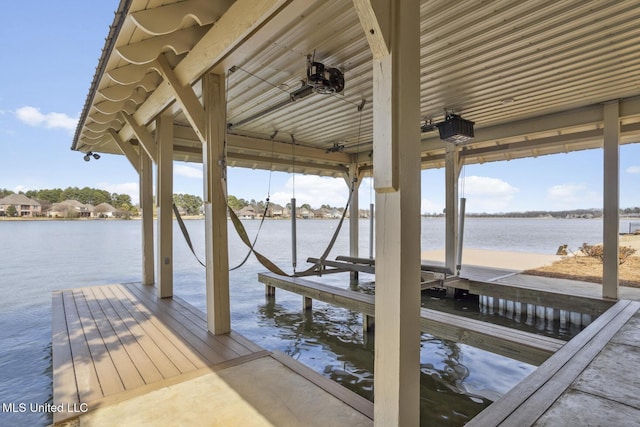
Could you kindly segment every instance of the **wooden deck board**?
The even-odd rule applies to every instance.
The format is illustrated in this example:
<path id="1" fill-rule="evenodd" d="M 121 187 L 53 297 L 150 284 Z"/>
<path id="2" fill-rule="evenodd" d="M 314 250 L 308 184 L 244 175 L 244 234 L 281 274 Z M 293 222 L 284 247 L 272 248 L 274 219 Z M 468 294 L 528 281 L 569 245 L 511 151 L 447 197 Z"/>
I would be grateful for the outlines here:
<path id="1" fill-rule="evenodd" d="M 102 322 L 109 324 L 118 341 L 114 343 L 120 347 L 114 351 L 124 351 L 130 359 L 134 369 L 138 372 L 142 383 L 137 385 L 146 384 L 160 380 L 164 378 L 162 374 L 155 365 L 136 337 L 127 327 L 122 319 L 116 312 L 109 301 L 98 288 L 85 288 L 83 291 L 91 307 L 93 306 L 97 313 L 98 307 L 101 310 Z M 121 377 L 127 381 L 129 380 L 128 375 L 121 372 Z M 135 385 L 129 384 L 125 384 L 127 389 L 135 387 Z"/>
<path id="2" fill-rule="evenodd" d="M 76 382 L 76 376 L 73 367 L 73 360 L 71 350 L 71 344 L 69 338 L 69 333 L 65 317 L 64 304 L 61 292 L 54 292 L 52 300 L 52 345 L 54 401 L 59 402 L 79 403 L 78 388 Z"/>
<path id="3" fill-rule="evenodd" d="M 142 304 L 131 300 L 116 287 L 111 286 L 104 288 L 105 292 L 112 292 L 115 299 L 127 310 L 129 314 L 138 324 L 148 336 L 152 338 L 168 357 L 181 373 L 187 372 L 204 367 L 202 363 L 196 363 L 188 356 L 189 350 L 180 340 L 174 342 L 172 339 L 173 335 L 172 331 L 162 324 L 149 317 L 149 313 L 145 308 L 141 308 Z"/>
<path id="4" fill-rule="evenodd" d="M 143 385 L 145 382 L 137 367 L 130 356 L 129 351 L 135 354 L 135 340 L 125 343 L 117 333 L 117 318 L 111 319 L 107 318 L 91 289 L 85 288 L 77 292 L 76 298 L 83 297 L 94 321 L 101 338 L 108 353 L 104 356 L 110 358 L 124 389 L 131 389 Z"/>
<path id="5" fill-rule="evenodd" d="M 90 351 L 93 362 L 103 395 L 113 394 L 124 390 L 125 387 L 116 367 L 115 362 L 111 357 L 104 340 L 99 331 L 97 323 L 89 309 L 87 304 L 81 291 L 76 290 L 71 292 L 75 301 L 79 317 L 86 341 Z"/>
<path id="6" fill-rule="evenodd" d="M 180 374 L 182 372 L 174 361 L 177 358 L 183 359 L 187 363 L 189 363 L 185 356 L 177 351 L 164 336 L 151 325 L 141 325 L 137 320 L 132 313 L 128 311 L 123 303 L 106 287 L 100 287 L 93 290 L 96 292 L 102 293 L 108 300 L 111 306 L 129 332 L 144 349 L 147 355 L 153 360 L 153 364 L 159 371 L 164 379 Z M 178 353 L 172 358 L 172 350 Z M 167 344 L 163 346 L 162 345 L 166 340 Z M 188 365 L 193 368 L 192 364 Z"/>
<path id="7" fill-rule="evenodd" d="M 190 320 L 181 313 L 174 310 L 170 310 L 166 303 L 156 298 L 155 302 L 152 298 L 144 300 L 135 292 L 128 288 L 123 288 L 122 292 L 130 292 L 137 297 L 140 297 L 144 304 L 154 311 L 155 316 L 179 335 L 190 346 L 195 349 L 200 359 L 207 364 L 212 364 L 219 363 L 227 359 L 231 359 L 239 356 L 239 354 L 217 342 L 213 337 L 206 332 L 202 332 L 192 327 Z"/>
<path id="8" fill-rule="evenodd" d="M 64 292 L 62 296 L 64 303 L 65 314 L 66 318 L 74 370 L 76 374 L 76 380 L 78 391 L 79 399 L 84 402 L 97 399 L 103 395 L 91 354 L 80 321 L 73 295 L 69 292 Z"/>
<path id="9" fill-rule="evenodd" d="M 130 286 L 126 288 L 149 304 L 158 304 L 159 310 L 171 316 L 177 321 L 185 325 L 192 333 L 213 350 L 220 354 L 224 355 L 226 359 L 240 356 L 251 352 L 244 346 L 225 334 L 215 336 L 208 333 L 206 326 L 206 317 L 202 317 L 197 315 L 183 304 L 173 298 L 159 299 L 154 296 L 152 287 Z M 234 353 L 225 354 L 229 349 Z"/>

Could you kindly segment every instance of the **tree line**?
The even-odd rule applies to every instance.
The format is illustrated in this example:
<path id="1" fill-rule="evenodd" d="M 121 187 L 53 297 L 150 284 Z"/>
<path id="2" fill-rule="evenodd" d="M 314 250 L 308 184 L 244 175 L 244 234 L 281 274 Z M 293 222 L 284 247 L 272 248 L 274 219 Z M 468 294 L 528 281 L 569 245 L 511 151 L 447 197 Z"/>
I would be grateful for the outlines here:
<path id="1" fill-rule="evenodd" d="M 254 198 L 248 201 L 242 198 L 238 198 L 233 195 L 228 195 L 228 206 L 232 209 L 236 211 L 248 206 L 251 206 L 255 208 L 259 211 L 264 210 L 266 206 L 266 202 L 261 200 L 261 201 L 256 202 Z M 336 208 L 327 204 L 323 204 L 319 207 L 322 209 L 326 209 L 330 210 Z M 307 203 L 297 207 L 300 208 L 305 208 L 311 211 L 313 208 Z M 289 209 L 291 208 L 291 203 L 288 203 L 284 206 Z"/>
<path id="2" fill-rule="evenodd" d="M 603 216 L 603 211 L 600 209 L 576 209 L 572 210 L 548 211 L 539 210 L 535 211 L 516 212 L 496 213 L 467 213 L 466 216 L 471 217 L 479 217 L 496 218 L 500 217 L 519 218 L 538 218 L 542 217 L 565 218 L 598 218 Z M 631 208 L 626 208 L 618 210 L 620 215 L 640 215 L 640 207 L 635 207 Z M 444 212 L 441 214 L 437 213 L 429 214 L 423 214 L 423 216 L 434 216 L 432 217 L 444 216 Z"/>
<path id="3" fill-rule="evenodd" d="M 32 190 L 24 192 L 21 191 L 17 194 L 23 194 L 27 197 L 37 201 L 41 204 L 43 211 L 49 209 L 52 204 L 62 202 L 66 200 L 76 200 L 81 203 L 96 206 L 102 203 L 107 203 L 118 209 L 131 212 L 135 210 L 130 196 L 126 194 L 110 193 L 104 190 L 87 187 L 82 188 L 74 187 L 68 187 L 65 189 L 56 188 L 52 189 Z M 0 198 L 16 193 L 11 190 L 0 188 Z"/>

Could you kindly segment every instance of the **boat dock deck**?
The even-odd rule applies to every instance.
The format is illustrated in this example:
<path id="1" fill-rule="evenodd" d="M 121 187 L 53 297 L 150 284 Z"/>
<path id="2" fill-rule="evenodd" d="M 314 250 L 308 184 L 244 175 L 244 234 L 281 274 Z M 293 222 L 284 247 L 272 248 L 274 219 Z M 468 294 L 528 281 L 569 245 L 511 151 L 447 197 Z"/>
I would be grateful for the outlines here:
<path id="1" fill-rule="evenodd" d="M 470 421 L 466 426 L 554 426 L 565 425 L 622 426 L 637 425 L 640 418 L 640 384 L 637 380 L 637 373 L 640 366 L 640 302 L 621 300 L 569 342 L 536 370 L 506 394 Z"/>
<path id="2" fill-rule="evenodd" d="M 475 295 L 482 295 L 525 303 L 550 307 L 596 316 L 600 315 L 610 308 L 616 301 L 602 299 L 602 285 L 589 282 L 524 274 L 520 271 L 477 266 L 463 266 L 460 275 L 460 279 L 454 278 L 450 283 L 444 285 L 466 290 Z M 640 301 L 640 288 L 619 287 L 619 300 Z"/>
<path id="3" fill-rule="evenodd" d="M 54 413 L 54 425 L 60 425 L 76 417 L 101 425 L 137 425 L 171 419 L 174 425 L 199 425 L 204 418 L 212 425 L 314 425 L 335 425 L 337 421 L 351 425 L 372 425 L 373 404 L 283 354 L 265 350 L 235 332 L 215 336 L 208 333 L 205 314 L 178 297 L 158 299 L 154 287 L 137 284 L 116 284 L 58 291 L 53 294 L 52 321 L 53 372 L 53 403 L 64 409 Z"/>

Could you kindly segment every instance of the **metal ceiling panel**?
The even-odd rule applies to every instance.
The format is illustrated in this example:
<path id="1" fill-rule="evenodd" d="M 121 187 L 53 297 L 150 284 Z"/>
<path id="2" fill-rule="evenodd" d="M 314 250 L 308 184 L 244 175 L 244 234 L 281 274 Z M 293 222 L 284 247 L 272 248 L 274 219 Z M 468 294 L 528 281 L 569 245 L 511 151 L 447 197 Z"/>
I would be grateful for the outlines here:
<path id="1" fill-rule="evenodd" d="M 421 112 L 423 120 L 442 121 L 446 109 L 475 122 L 476 136 L 464 150 L 482 150 L 482 154 L 469 154 L 464 161 L 480 162 L 598 147 L 601 136 L 582 139 L 581 133 L 601 127 L 601 118 L 576 115 L 578 122 L 557 125 L 546 134 L 535 129 L 520 130 L 512 124 L 534 118 L 543 130 L 557 115 L 589 108 L 617 98 L 634 107 L 640 94 L 640 7 L 638 0 L 540 0 L 524 1 L 498 0 L 453 2 L 442 0 L 421 1 Z M 291 144 L 292 134 L 299 145 L 325 151 L 336 145 L 344 147 L 344 153 L 358 156 L 358 160 L 370 164 L 372 145 L 372 55 L 351 1 L 344 0 L 284 0 L 271 28 L 268 21 L 221 58 L 204 65 L 227 74 L 227 118 L 233 134 L 269 141 L 274 132 L 277 144 Z M 151 102 L 153 91 L 164 83 L 153 67 L 136 70 L 117 53 L 119 49 L 154 37 L 139 28 L 129 14 L 179 3 L 174 1 L 122 0 L 126 18 L 114 21 L 114 39 L 108 38 L 74 141 L 74 149 L 119 153 L 108 131 L 131 137 L 123 120 L 111 110 L 123 109 L 134 115 L 143 106 L 149 131 L 154 132 L 153 116 L 170 105 L 177 126 L 189 125 L 179 107 L 170 100 L 156 105 Z M 344 72 L 345 86 L 343 93 L 330 95 L 313 94 L 293 102 L 285 103 L 306 77 L 307 55 L 316 53 L 314 59 Z M 438 167 L 445 147 L 433 132 L 423 133 L 425 167 Z M 247 153 L 231 150 L 229 156 L 239 155 L 234 164 L 268 168 L 284 168 L 260 160 L 269 153 Z M 621 109 L 623 124 L 640 124 L 640 110 L 629 107 Z M 167 48 L 163 50 L 172 68 L 177 67 L 190 52 L 177 55 Z M 145 85 L 129 82 L 125 89 L 113 88 L 121 83 L 108 76 L 119 73 L 137 83 L 146 75 Z M 508 138 L 482 140 L 483 130 L 504 129 Z M 623 143 L 638 142 L 640 132 L 632 125 L 623 134 Z M 198 21 L 185 16 L 177 33 L 198 26 Z M 540 147 L 516 146 L 522 141 L 540 141 Z M 198 155 L 186 153 L 177 155 L 197 162 Z M 200 95 L 199 76 L 195 76 L 195 94 Z M 310 167 L 305 171 L 321 173 L 322 161 L 317 169 Z M 131 98 L 116 102 L 128 90 Z M 198 148 L 196 136 L 187 146 Z M 327 160 L 325 166 L 337 167 L 335 161 Z M 568 139 L 549 142 L 554 135 Z M 203 26 L 202 33 L 216 27 Z M 224 10 L 230 1 L 218 6 Z M 362 112 L 357 107 L 365 100 Z M 336 173 L 330 167 L 325 174 Z"/>

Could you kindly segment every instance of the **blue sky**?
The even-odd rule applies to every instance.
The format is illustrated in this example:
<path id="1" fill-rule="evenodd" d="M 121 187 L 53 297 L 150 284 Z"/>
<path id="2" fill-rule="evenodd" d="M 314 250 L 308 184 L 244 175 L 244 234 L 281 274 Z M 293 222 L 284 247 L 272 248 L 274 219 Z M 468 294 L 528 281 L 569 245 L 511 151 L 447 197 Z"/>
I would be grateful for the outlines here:
<path id="1" fill-rule="evenodd" d="M 0 71 L 0 187 L 15 191 L 73 186 L 102 188 L 111 192 L 130 194 L 137 202 L 137 175 L 123 156 L 105 155 L 98 161 L 83 162 L 82 154 L 70 150 L 73 134 L 119 0 L 62 0 L 54 2 L 23 0 L 19 2 L 5 2 L 0 19 L 0 45 L 5 59 Z M 468 212 L 498 212 L 536 210 L 553 210 L 602 207 L 602 150 L 586 151 L 505 162 L 465 166 L 463 173 Z M 273 201 L 284 205 L 293 195 L 292 175 L 282 173 L 232 168 L 228 172 L 229 193 L 245 199 L 263 200 L 269 192 Z M 324 203 L 342 207 L 346 201 L 347 187 L 344 180 L 297 175 L 295 179 L 295 193 L 299 204 L 308 203 L 315 208 Z M 640 144 L 621 146 L 621 207 L 640 206 Z M 441 212 L 444 205 L 444 169 L 424 171 L 422 175 L 422 212 Z M 174 193 L 202 194 L 201 165 L 176 163 L 174 173 Z M 368 181 L 361 184 L 360 199 L 361 207 L 368 207 L 372 196 Z"/>

